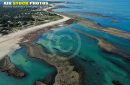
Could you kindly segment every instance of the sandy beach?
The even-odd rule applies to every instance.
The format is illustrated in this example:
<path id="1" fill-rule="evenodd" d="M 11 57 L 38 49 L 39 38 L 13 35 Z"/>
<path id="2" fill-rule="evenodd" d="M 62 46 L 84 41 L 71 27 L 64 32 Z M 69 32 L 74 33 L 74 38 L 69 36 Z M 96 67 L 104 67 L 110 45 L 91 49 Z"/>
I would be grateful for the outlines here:
<path id="1" fill-rule="evenodd" d="M 12 48 L 14 50 L 18 48 L 18 44 L 23 37 L 23 36 L 27 34 L 38 30 L 43 29 L 46 27 L 47 27 L 59 24 L 64 22 L 70 19 L 70 18 L 63 15 L 59 15 L 63 17 L 62 19 L 55 21 L 54 21 L 47 23 L 32 27 L 22 30 L 16 31 L 18 32 L 13 33 L 0 37 L 0 59 L 1 59 L 11 51 L 12 51 Z"/>

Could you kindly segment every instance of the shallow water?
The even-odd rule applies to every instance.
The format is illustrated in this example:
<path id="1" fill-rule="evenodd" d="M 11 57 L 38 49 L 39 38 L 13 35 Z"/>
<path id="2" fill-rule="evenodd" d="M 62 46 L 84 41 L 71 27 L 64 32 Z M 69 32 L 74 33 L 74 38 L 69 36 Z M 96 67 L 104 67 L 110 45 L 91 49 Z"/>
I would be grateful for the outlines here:
<path id="1" fill-rule="evenodd" d="M 130 67 L 129 69 L 130 62 L 122 57 L 117 55 L 105 53 L 97 44 L 97 41 L 87 36 L 85 36 L 81 34 L 73 32 L 71 29 L 77 29 L 86 33 L 88 33 L 104 39 L 113 44 L 119 47 L 128 53 L 130 53 L 130 40 L 128 40 L 121 38 L 102 32 L 93 30 L 89 28 L 73 23 L 71 25 L 50 31 L 46 33 L 44 33 L 37 38 L 34 43 L 37 43 L 42 45 L 47 48 L 51 52 L 56 53 L 61 55 L 65 55 L 70 54 L 69 57 L 71 58 L 73 57 L 75 62 L 83 68 L 85 73 L 84 80 L 84 85 L 115 85 L 111 83 L 113 80 L 117 80 L 121 82 L 124 85 L 130 85 Z M 130 19 L 130 10 L 128 9 L 130 6 L 130 1 L 128 0 L 76 0 L 67 0 L 75 3 L 76 2 L 78 4 L 61 4 L 70 8 L 64 8 L 56 9 L 53 11 L 62 12 L 69 12 L 80 13 L 80 17 L 87 18 L 94 21 L 99 23 L 103 26 L 109 26 L 129 32 L 130 32 L 130 23 L 129 25 Z M 27 77 L 23 79 L 17 79 L 10 77 L 5 73 L 0 72 L 0 82 L 1 80 L 0 85 L 15 85 L 19 83 L 19 85 L 33 85 L 33 83 L 37 80 L 45 78 L 46 76 L 54 71 L 54 69 L 49 67 L 49 66 L 40 60 L 29 58 L 31 57 L 27 56 L 26 50 L 27 49 L 23 48 L 18 50 L 10 56 L 12 62 L 23 71 L 29 74 L 28 75 Z M 119 22 L 117 23 L 113 23 L 112 20 L 116 20 Z M 98 17 L 95 13 L 99 14 Z M 102 17 L 104 16 L 110 16 L 108 17 Z M 58 1 L 62 1 L 64 0 L 60 0 Z M 89 14 L 92 13 L 93 15 Z"/>
<path id="2" fill-rule="evenodd" d="M 79 34 L 81 42 L 81 47 L 79 51 L 78 51 L 76 56 L 74 56 L 74 58 L 79 65 L 85 70 L 85 82 L 84 80 L 85 85 L 96 85 L 94 84 L 101 85 L 113 85 L 112 82 L 113 80 L 117 80 L 121 82 L 124 85 L 128 85 L 130 84 L 129 79 L 130 81 L 129 72 L 130 74 L 130 69 L 129 67 L 130 63 L 122 57 L 117 55 L 111 54 L 110 54 L 103 52 L 101 48 L 97 45 L 97 41 L 89 37 Z M 46 34 L 40 35 L 42 36 L 38 39 L 37 43 L 42 45 L 50 50 L 52 50 L 53 49 L 53 52 L 55 52 L 55 49 L 52 47 L 58 48 L 59 45 L 61 47 L 59 48 L 72 47 L 72 44 L 70 45 L 67 43 L 71 43 L 75 44 L 75 42 L 67 41 L 65 40 L 67 39 L 61 40 L 63 41 L 59 42 L 65 45 L 61 45 L 56 42 L 60 39 L 54 37 L 59 37 L 66 34 L 73 38 L 71 39 L 73 40 L 77 40 L 77 37 L 73 37 L 73 31 L 72 33 L 68 33 L 73 30 L 70 29 L 70 28 L 75 25 L 76 25 L 74 29 L 79 26 L 77 24 L 71 25 L 64 28 L 58 28 L 61 30 L 52 31 L 54 32 L 49 32 Z M 48 33 L 55 34 L 51 40 L 49 39 L 48 38 Z M 51 44 L 51 46 L 52 48 L 49 48 L 50 44 L 46 43 L 47 42 L 52 42 L 57 44 Z M 73 47 L 75 49 L 77 49 L 74 45 Z M 62 50 L 61 48 L 59 52 L 63 51 Z M 68 29 L 68 32 L 66 32 L 67 31 Z M 73 56 L 73 51 L 72 54 Z M 77 56 L 79 57 L 76 57 Z"/>
<path id="3" fill-rule="evenodd" d="M 48 75 L 53 72 L 55 72 L 55 69 L 51 67 L 47 64 L 45 63 L 41 60 L 36 59 L 32 58 L 27 55 L 27 52 L 25 48 L 20 48 L 22 49 L 19 49 L 14 53 L 11 55 L 10 54 L 10 58 L 13 64 L 14 63 L 17 67 L 18 68 L 27 74 L 27 77 L 26 77 L 22 79 L 18 79 L 11 77 L 7 76 L 7 74 L 5 73 L 0 72 L 0 85 L 34 85 L 35 81 L 37 80 L 41 80 L 43 79 Z M 9 82 L 6 82 L 7 81 Z"/>
<path id="4" fill-rule="evenodd" d="M 130 23 L 129 25 L 130 21 L 130 9 L 129 11 L 130 5 L 130 1 L 128 0 L 58 0 L 61 1 L 70 1 L 78 4 L 61 4 L 67 7 L 70 7 L 68 8 L 62 8 L 54 10 L 54 11 L 61 12 L 69 12 L 80 13 L 80 17 L 89 18 L 91 20 L 95 21 L 101 25 L 105 27 L 107 26 L 114 27 L 118 29 L 123 30 L 129 32 L 130 32 Z M 111 22 L 116 19 L 117 23 L 115 22 Z M 103 17 L 103 16 L 107 16 L 108 17 Z M 98 16 L 99 14 L 101 16 Z M 97 13 L 98 15 L 96 15 Z"/>

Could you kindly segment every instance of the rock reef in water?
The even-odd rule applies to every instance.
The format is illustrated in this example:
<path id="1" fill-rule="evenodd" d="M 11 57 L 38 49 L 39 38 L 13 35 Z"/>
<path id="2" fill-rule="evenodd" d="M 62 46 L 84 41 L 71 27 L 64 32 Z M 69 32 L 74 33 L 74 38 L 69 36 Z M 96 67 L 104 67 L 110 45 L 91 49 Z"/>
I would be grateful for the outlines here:
<path id="1" fill-rule="evenodd" d="M 10 76 L 12 76 L 18 78 L 22 78 L 26 76 L 27 75 L 23 72 L 17 69 L 14 64 L 12 64 L 8 56 L 4 58 L 0 61 L 0 70 L 1 72 L 5 72 Z"/>
<path id="2" fill-rule="evenodd" d="M 102 39 L 99 39 L 98 41 L 98 45 L 106 52 L 116 54 L 124 57 L 129 60 L 130 60 L 130 55 L 126 53 L 121 49 L 115 46 L 110 43 L 109 43 Z"/>
<path id="3" fill-rule="evenodd" d="M 102 31 L 113 35 L 127 39 L 130 39 L 130 34 L 127 32 L 119 30 L 115 28 L 109 27 L 106 28 L 99 25 L 98 23 L 92 22 L 88 20 L 80 19 L 81 18 L 77 19 L 78 23 L 84 26 L 86 26 L 96 30 Z"/>
<path id="4" fill-rule="evenodd" d="M 108 42 L 101 38 L 99 38 L 95 36 L 89 34 L 76 29 L 71 29 L 74 31 L 84 35 L 92 38 L 97 40 L 98 42 L 98 44 L 103 51 L 110 53 L 119 55 L 124 57 L 129 60 L 130 60 L 130 55 L 121 49 Z"/>
<path id="5" fill-rule="evenodd" d="M 112 83 L 115 85 L 124 85 L 122 84 L 118 81 L 117 80 L 113 80 Z"/>
<path id="6" fill-rule="evenodd" d="M 80 76 L 78 72 L 74 70 L 74 66 L 70 64 L 69 60 L 66 59 L 56 55 L 48 54 L 47 54 L 44 52 L 42 47 L 38 45 L 30 43 L 23 43 L 22 46 L 25 46 L 28 50 L 28 55 L 34 58 L 36 58 L 41 59 L 49 64 L 54 66 L 57 70 L 57 74 L 55 78 L 55 81 L 53 85 L 80 85 Z M 38 85 L 37 83 L 36 85 Z"/>
<path id="7" fill-rule="evenodd" d="M 130 33 L 129 33 L 125 31 L 120 30 L 112 27 L 103 27 L 98 23 L 90 20 L 86 18 L 87 19 L 80 18 L 78 13 L 64 13 L 64 15 L 68 16 L 75 19 L 76 22 L 81 25 L 89 28 L 95 30 L 97 30 L 108 33 L 113 35 L 127 39 L 130 39 Z M 117 22 L 116 19 L 115 21 Z M 61 14 L 62 14 L 62 13 L 61 12 Z"/>
<path id="8" fill-rule="evenodd" d="M 37 80 L 35 85 L 41 84 L 49 85 L 53 85 L 55 81 L 55 76 L 57 75 L 57 71 L 55 70 L 55 71 L 51 73 L 50 73 L 45 77 L 44 78 L 44 79 Z M 54 69 L 56 69 L 55 67 L 49 64 L 49 67 L 54 67 Z M 45 62 L 44 61 L 44 63 L 45 63 Z M 37 83 L 38 83 L 39 84 L 37 84 Z"/>

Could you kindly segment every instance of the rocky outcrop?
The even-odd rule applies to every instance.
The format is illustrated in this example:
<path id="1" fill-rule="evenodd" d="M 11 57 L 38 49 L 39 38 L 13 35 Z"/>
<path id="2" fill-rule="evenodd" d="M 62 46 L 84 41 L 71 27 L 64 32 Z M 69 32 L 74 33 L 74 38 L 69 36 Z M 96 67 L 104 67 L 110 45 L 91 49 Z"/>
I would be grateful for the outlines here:
<path id="1" fill-rule="evenodd" d="M 46 76 L 44 79 L 40 80 L 41 81 L 48 85 L 53 85 L 55 81 L 55 76 L 57 75 L 57 71 L 53 72 Z M 56 68 L 55 67 L 55 69 L 56 69 Z"/>
<path id="2" fill-rule="evenodd" d="M 42 47 L 38 45 L 30 43 L 25 43 L 21 45 L 24 46 L 28 49 L 28 53 L 30 57 L 31 55 L 31 57 L 41 59 L 49 64 L 53 66 L 57 69 L 57 75 L 55 77 L 55 81 L 53 85 L 80 85 L 80 78 L 79 80 L 80 76 L 79 78 L 80 74 L 76 71 L 74 70 L 74 66 L 69 62 L 70 61 L 65 58 L 63 58 L 60 56 L 51 54 L 47 54 L 44 52 Z M 49 85 L 48 83 L 47 85 Z"/>
<path id="3" fill-rule="evenodd" d="M 99 38 L 95 36 L 89 34 L 76 29 L 71 29 L 76 32 L 77 32 L 86 36 L 88 36 L 92 38 L 97 40 L 98 42 L 98 44 L 103 51 L 109 53 L 119 55 L 124 57 L 129 60 L 130 60 L 130 54 L 127 53 L 118 47 L 113 45 L 113 44 L 110 43 L 101 38 Z"/>
<path id="4" fill-rule="evenodd" d="M 122 84 L 118 81 L 118 80 L 114 80 L 111 82 L 115 85 L 124 85 Z"/>
<path id="5" fill-rule="evenodd" d="M 86 18 L 87 19 L 80 18 L 78 13 L 64 13 L 64 15 L 68 16 L 75 19 L 77 23 L 81 25 L 91 29 L 100 31 L 108 33 L 113 35 L 127 39 L 130 39 L 130 33 L 126 32 L 128 31 L 124 31 L 111 27 L 103 27 L 98 23 Z M 115 19 L 114 22 L 117 22 Z"/>
<path id="6" fill-rule="evenodd" d="M 66 20 L 65 24 L 71 24 L 76 21 L 74 20 L 76 19 L 71 19 L 67 21 Z"/>
<path id="7" fill-rule="evenodd" d="M 12 76 L 18 78 L 22 78 L 26 76 L 25 73 L 17 69 L 14 64 L 12 64 L 9 58 L 10 57 L 4 57 L 0 62 L 0 70 L 1 72 L 5 72 L 10 76 Z"/>
<path id="8" fill-rule="evenodd" d="M 130 55 L 121 49 L 117 47 L 106 41 L 102 39 L 98 39 L 98 44 L 102 49 L 104 51 L 110 53 L 119 55 L 124 57 L 129 60 L 130 60 Z"/>

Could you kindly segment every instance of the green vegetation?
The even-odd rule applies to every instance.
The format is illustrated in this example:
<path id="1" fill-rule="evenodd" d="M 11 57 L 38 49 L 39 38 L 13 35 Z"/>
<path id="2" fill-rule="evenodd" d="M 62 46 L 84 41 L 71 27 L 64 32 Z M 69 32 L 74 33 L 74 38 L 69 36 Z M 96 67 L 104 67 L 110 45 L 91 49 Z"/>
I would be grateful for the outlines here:
<path id="1" fill-rule="evenodd" d="M 54 13 L 47 12 L 37 8 L 0 8 L 0 35 L 5 35 L 18 30 L 24 29 L 28 27 L 37 25 L 45 23 L 52 21 L 54 21 L 62 18 L 62 17 Z"/>

